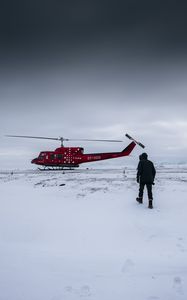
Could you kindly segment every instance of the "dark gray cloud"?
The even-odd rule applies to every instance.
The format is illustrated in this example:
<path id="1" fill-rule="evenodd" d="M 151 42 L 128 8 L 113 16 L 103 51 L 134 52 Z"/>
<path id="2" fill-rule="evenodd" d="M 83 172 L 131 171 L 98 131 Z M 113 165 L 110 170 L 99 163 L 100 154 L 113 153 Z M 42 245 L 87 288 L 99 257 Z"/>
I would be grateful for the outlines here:
<path id="1" fill-rule="evenodd" d="M 146 144 L 147 150 L 157 159 L 175 160 L 185 159 L 187 147 L 186 99 L 187 95 L 186 84 L 187 77 L 186 40 L 187 32 L 186 5 L 184 1 L 48 1 L 7 1 L 1 4 L 0 12 L 1 16 L 0 21 L 1 40 L 0 101 L 1 106 L 0 115 L 1 124 L 0 128 L 1 140 L 0 159 L 4 164 L 22 160 L 29 161 L 28 156 L 34 156 L 43 148 L 53 150 L 57 145 L 42 142 L 9 140 L 3 137 L 4 134 L 16 134 L 56 136 L 62 136 L 76 138 L 122 138 L 127 131 Z M 119 145 L 95 145 L 85 144 L 87 151 L 101 151 L 118 150 Z"/>
<path id="2" fill-rule="evenodd" d="M 89 43 L 96 42 L 99 38 L 103 39 L 108 37 L 115 41 L 116 36 L 120 37 L 120 43 L 132 42 L 136 43 L 136 41 L 146 43 L 158 48 L 170 50 L 171 46 L 176 49 L 186 47 L 186 41 L 187 21 L 186 19 L 187 5 L 185 1 L 163 0 L 151 1 L 145 0 L 141 1 L 135 0 L 115 1 L 93 0 L 89 1 L 83 0 L 78 1 L 74 0 L 63 1 L 57 0 L 53 1 L 49 0 L 29 1 L 9 1 L 1 2 L 0 19 L 1 25 L 0 27 L 2 39 L 5 45 L 10 45 L 14 48 L 28 44 L 34 50 L 43 45 L 48 50 L 52 47 L 61 45 L 66 48 L 77 45 L 84 46 L 84 43 Z M 51 44 L 52 40 L 54 44 Z"/>

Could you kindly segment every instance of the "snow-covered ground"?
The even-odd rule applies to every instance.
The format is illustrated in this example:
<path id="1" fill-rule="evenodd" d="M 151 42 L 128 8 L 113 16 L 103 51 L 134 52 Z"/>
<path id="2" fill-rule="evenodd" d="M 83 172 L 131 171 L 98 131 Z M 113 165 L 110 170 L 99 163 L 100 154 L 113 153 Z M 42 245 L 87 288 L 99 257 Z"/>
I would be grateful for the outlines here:
<path id="1" fill-rule="evenodd" d="M 12 173 L 7 171 L 0 172 L 0 300 L 73 300 L 77 299 L 102 300 L 170 300 L 187 299 L 187 167 L 180 167 L 160 166 L 157 170 L 157 178 L 153 187 L 154 199 L 154 210 L 147 209 L 147 195 L 145 194 L 143 206 L 135 202 L 138 186 L 135 180 L 135 168 L 125 168 L 125 174 L 123 168 L 93 168 L 89 169 L 83 168 L 74 171 L 60 172 L 16 171 Z"/>

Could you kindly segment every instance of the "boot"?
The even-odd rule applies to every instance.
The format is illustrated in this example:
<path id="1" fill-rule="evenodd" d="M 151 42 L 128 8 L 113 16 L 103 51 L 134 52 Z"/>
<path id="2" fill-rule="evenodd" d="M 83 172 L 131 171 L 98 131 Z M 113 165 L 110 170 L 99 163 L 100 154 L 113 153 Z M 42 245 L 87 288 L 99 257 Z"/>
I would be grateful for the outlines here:
<path id="1" fill-rule="evenodd" d="M 137 196 L 136 201 L 141 204 L 143 203 L 143 199 L 139 197 L 138 198 Z"/>
<path id="2" fill-rule="evenodd" d="M 152 199 L 149 199 L 149 203 L 148 208 L 153 209 Z"/>

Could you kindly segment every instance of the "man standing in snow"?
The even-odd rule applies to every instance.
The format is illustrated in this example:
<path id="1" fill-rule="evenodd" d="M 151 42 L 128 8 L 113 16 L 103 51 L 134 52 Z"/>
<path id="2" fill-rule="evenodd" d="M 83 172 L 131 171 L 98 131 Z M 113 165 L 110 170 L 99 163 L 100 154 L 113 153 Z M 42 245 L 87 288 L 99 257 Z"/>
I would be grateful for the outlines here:
<path id="1" fill-rule="evenodd" d="M 139 156 L 140 160 L 137 169 L 137 181 L 139 184 L 139 195 L 136 199 L 139 203 L 143 203 L 143 195 L 145 184 L 146 186 L 148 195 L 149 203 L 148 208 L 152 209 L 153 207 L 153 203 L 152 205 L 153 200 L 152 191 L 152 185 L 154 184 L 154 180 L 156 173 L 156 171 L 154 165 L 151 161 L 148 160 L 148 156 L 147 153 L 143 153 L 141 154 L 143 155 Z"/>

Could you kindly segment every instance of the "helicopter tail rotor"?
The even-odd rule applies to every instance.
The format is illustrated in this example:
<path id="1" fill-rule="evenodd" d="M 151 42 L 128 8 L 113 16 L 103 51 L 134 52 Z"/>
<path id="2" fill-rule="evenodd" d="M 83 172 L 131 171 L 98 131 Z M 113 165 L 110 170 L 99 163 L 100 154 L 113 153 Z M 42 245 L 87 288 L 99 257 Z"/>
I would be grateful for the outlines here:
<path id="1" fill-rule="evenodd" d="M 125 136 L 140 146 L 140 147 L 145 148 L 145 146 L 141 143 L 137 141 L 129 135 L 127 133 Z"/>

